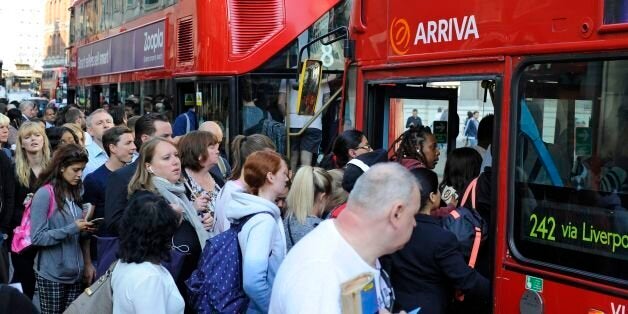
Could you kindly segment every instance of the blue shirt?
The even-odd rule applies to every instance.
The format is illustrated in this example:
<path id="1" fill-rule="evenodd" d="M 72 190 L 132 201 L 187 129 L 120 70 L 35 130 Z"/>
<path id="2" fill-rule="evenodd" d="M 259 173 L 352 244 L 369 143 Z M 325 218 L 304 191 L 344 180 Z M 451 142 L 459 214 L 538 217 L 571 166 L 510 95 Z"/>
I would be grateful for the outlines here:
<path id="1" fill-rule="evenodd" d="M 198 129 L 198 124 L 196 114 L 193 107 L 186 112 L 181 114 L 175 119 L 173 127 L 173 137 L 184 135 L 188 132 L 188 122 L 189 124 L 189 132 L 194 131 Z"/>
<path id="2" fill-rule="evenodd" d="M 102 148 L 95 142 L 92 141 L 89 145 L 85 146 L 89 156 L 89 160 L 83 172 L 83 179 L 87 178 L 87 175 L 93 172 L 100 167 L 106 163 L 109 158 L 103 148 Z"/>
<path id="3" fill-rule="evenodd" d="M 92 219 L 104 217 L 105 192 L 108 179 L 112 171 L 110 170 L 104 164 L 87 176 L 84 181 L 84 189 L 83 202 L 92 204 L 96 207 Z"/>

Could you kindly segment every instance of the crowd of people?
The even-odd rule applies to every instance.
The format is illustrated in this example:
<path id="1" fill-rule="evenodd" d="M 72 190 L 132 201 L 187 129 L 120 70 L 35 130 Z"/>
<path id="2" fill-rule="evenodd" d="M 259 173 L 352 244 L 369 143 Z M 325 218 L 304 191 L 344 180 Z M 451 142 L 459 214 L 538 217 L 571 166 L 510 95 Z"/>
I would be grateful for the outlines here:
<path id="1" fill-rule="evenodd" d="M 5 149 L 0 155 L 1 196 L 0 231 L 4 236 L 1 280 L 19 284 L 26 298 L 36 300 L 41 313 L 61 313 L 112 264 L 113 313 L 195 313 L 187 282 L 197 269 L 210 241 L 240 222 L 237 240 L 241 255 L 242 276 L 241 287 L 248 300 L 247 313 L 341 313 L 343 284 L 365 273 L 373 277 L 377 307 L 384 311 L 396 312 L 445 313 L 471 306 L 480 313 L 489 307 L 488 254 L 482 244 L 476 268 L 469 266 L 467 254 L 459 245 L 455 235 L 441 227 L 440 221 L 458 206 L 474 207 L 486 220 L 490 219 L 490 167 L 481 169 L 483 155 L 471 148 L 459 148 L 448 156 L 441 184 L 433 171 L 441 152 L 429 127 L 412 125 L 389 149 L 374 149 L 360 130 L 347 130 L 336 137 L 331 153 L 318 165 L 302 165 L 294 174 L 286 157 L 278 153 L 272 140 L 262 134 L 238 135 L 231 142 L 229 163 L 222 151 L 223 134 L 218 122 L 205 122 L 176 137 L 170 119 L 158 113 L 147 113 L 132 120 L 112 113 L 120 108 L 98 109 L 86 115 L 78 108 L 69 108 L 63 113 L 45 109 L 44 120 L 38 120 L 32 106 L 27 102 L 19 104 L 19 123 L 0 113 L 0 141 Z M 26 208 L 30 209 L 32 247 L 18 253 L 10 252 L 14 228 L 20 225 Z M 478 179 L 478 204 L 463 204 L 462 196 L 473 180 Z M 442 190 L 453 190 L 452 198 L 441 199 Z M 464 304 L 455 300 L 456 292 L 465 294 Z M 9 139 L 14 128 L 14 147 Z"/>

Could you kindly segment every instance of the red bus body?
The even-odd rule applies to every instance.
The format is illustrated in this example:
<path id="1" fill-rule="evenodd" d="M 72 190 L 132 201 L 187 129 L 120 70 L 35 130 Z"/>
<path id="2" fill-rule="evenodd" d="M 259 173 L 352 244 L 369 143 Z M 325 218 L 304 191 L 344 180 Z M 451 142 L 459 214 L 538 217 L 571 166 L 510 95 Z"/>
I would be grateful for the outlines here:
<path id="1" fill-rule="evenodd" d="M 544 279 L 540 293 L 543 313 L 626 313 L 628 287 L 525 262 L 515 256 L 510 237 L 513 196 L 510 192 L 514 135 L 517 126 L 513 116 L 518 107 L 513 98 L 515 73 L 529 57 L 549 56 L 596 55 L 604 53 L 628 52 L 628 23 L 604 24 L 604 5 L 603 1 L 565 0 L 533 1 L 514 0 L 468 1 L 427 3 L 397 0 L 383 1 L 355 0 L 351 9 L 349 30 L 354 50 L 353 60 L 347 62 L 352 74 L 344 81 L 344 109 L 338 114 L 353 118 L 357 129 L 382 129 L 382 125 L 372 123 L 373 114 L 368 110 L 381 104 L 370 104 L 372 88 L 377 85 L 382 88 L 411 80 L 434 80 L 453 81 L 463 78 L 499 78 L 496 123 L 501 133 L 494 162 L 496 168 L 495 193 L 493 305 L 494 313 L 519 313 L 522 296 L 526 290 L 526 276 L 530 275 Z M 247 0 L 205 1 L 180 0 L 175 4 L 145 15 L 104 32 L 75 41 L 71 49 L 71 65 L 68 72 L 70 87 L 91 86 L 161 79 L 194 79 L 232 77 L 256 71 L 292 42 L 321 16 L 339 2 L 335 0 L 306 1 L 278 0 L 247 7 Z M 79 50 L 156 23 L 164 23 L 164 61 L 161 67 L 92 75 L 78 75 L 77 68 Z M 85 1 L 81 0 L 73 4 L 74 9 Z M 391 131 L 388 142 L 394 139 Z M 394 122 L 386 130 L 395 128 Z"/>
<path id="2" fill-rule="evenodd" d="M 338 0 L 327 0 L 307 2 L 293 1 L 270 1 L 265 5 L 242 5 L 230 18 L 229 3 L 233 12 L 238 1 L 210 1 L 180 0 L 174 4 L 93 36 L 77 40 L 71 48 L 72 52 L 69 80 L 71 86 L 87 86 L 103 84 L 181 77 L 235 75 L 251 72 L 266 62 L 279 51 L 293 41 L 301 33 L 322 15 L 336 4 Z M 165 21 L 165 47 L 164 66 L 156 69 L 79 77 L 76 69 L 78 49 L 159 21 Z M 181 60 L 177 58 L 183 49 L 192 54 L 192 59 Z M 182 32 L 182 22 L 191 22 L 191 32 Z M 73 4 L 73 8 L 80 6 L 84 1 L 78 1 Z M 176 36 L 182 36 L 185 40 L 178 40 Z"/>
<path id="3" fill-rule="evenodd" d="M 366 122 L 366 106 L 371 82 L 406 80 L 410 78 L 428 79 L 441 77 L 445 79 L 469 76 L 497 76 L 503 79 L 497 125 L 502 130 L 511 130 L 516 127 L 511 117 L 515 106 L 512 100 L 513 74 L 523 59 L 529 56 L 587 54 L 594 54 L 606 52 L 628 51 L 628 24 L 605 25 L 603 21 L 604 1 L 571 1 L 559 0 L 541 1 L 479 0 L 426 3 L 395 0 L 389 1 L 370 1 L 358 0 L 354 4 L 350 30 L 356 43 L 357 90 L 356 95 L 358 128 L 365 129 L 374 127 Z M 496 231 L 493 288 L 494 313 L 518 313 L 527 275 L 543 278 L 545 285 L 540 293 L 543 303 L 544 313 L 599 313 L 624 313 L 628 302 L 628 287 L 615 285 L 566 274 L 547 268 L 526 264 L 513 256 L 509 238 L 509 208 L 513 198 L 508 189 L 511 180 L 508 169 L 513 166 L 511 157 L 512 139 L 507 131 L 503 131 L 499 141 L 496 199 Z M 469 27 L 470 19 L 476 22 Z M 418 34 L 422 26 L 424 33 Z"/>

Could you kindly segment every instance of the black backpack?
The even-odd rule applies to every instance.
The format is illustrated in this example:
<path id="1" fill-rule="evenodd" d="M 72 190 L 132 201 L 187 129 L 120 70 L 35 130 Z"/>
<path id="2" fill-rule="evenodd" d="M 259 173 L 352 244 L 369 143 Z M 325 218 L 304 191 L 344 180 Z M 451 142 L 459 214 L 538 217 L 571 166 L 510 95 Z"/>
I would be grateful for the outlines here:
<path id="1" fill-rule="evenodd" d="M 442 219 L 442 227 L 456 235 L 462 253 L 468 261 L 470 267 L 474 268 L 481 242 L 487 238 L 487 224 L 475 208 L 476 206 L 476 188 L 478 178 L 475 178 L 467 187 L 458 208 L 450 212 L 449 215 Z M 471 197 L 471 208 L 465 207 L 464 205 L 470 195 Z"/>

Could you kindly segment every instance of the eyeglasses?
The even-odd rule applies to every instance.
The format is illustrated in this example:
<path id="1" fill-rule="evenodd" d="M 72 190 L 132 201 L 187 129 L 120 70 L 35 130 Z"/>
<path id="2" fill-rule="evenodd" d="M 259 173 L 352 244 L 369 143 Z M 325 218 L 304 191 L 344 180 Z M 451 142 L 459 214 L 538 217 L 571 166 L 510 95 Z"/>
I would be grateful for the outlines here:
<path id="1" fill-rule="evenodd" d="M 355 149 L 356 150 L 363 149 L 367 151 L 372 151 L 372 147 L 368 144 L 365 145 L 361 146 L 360 146 Z"/>

